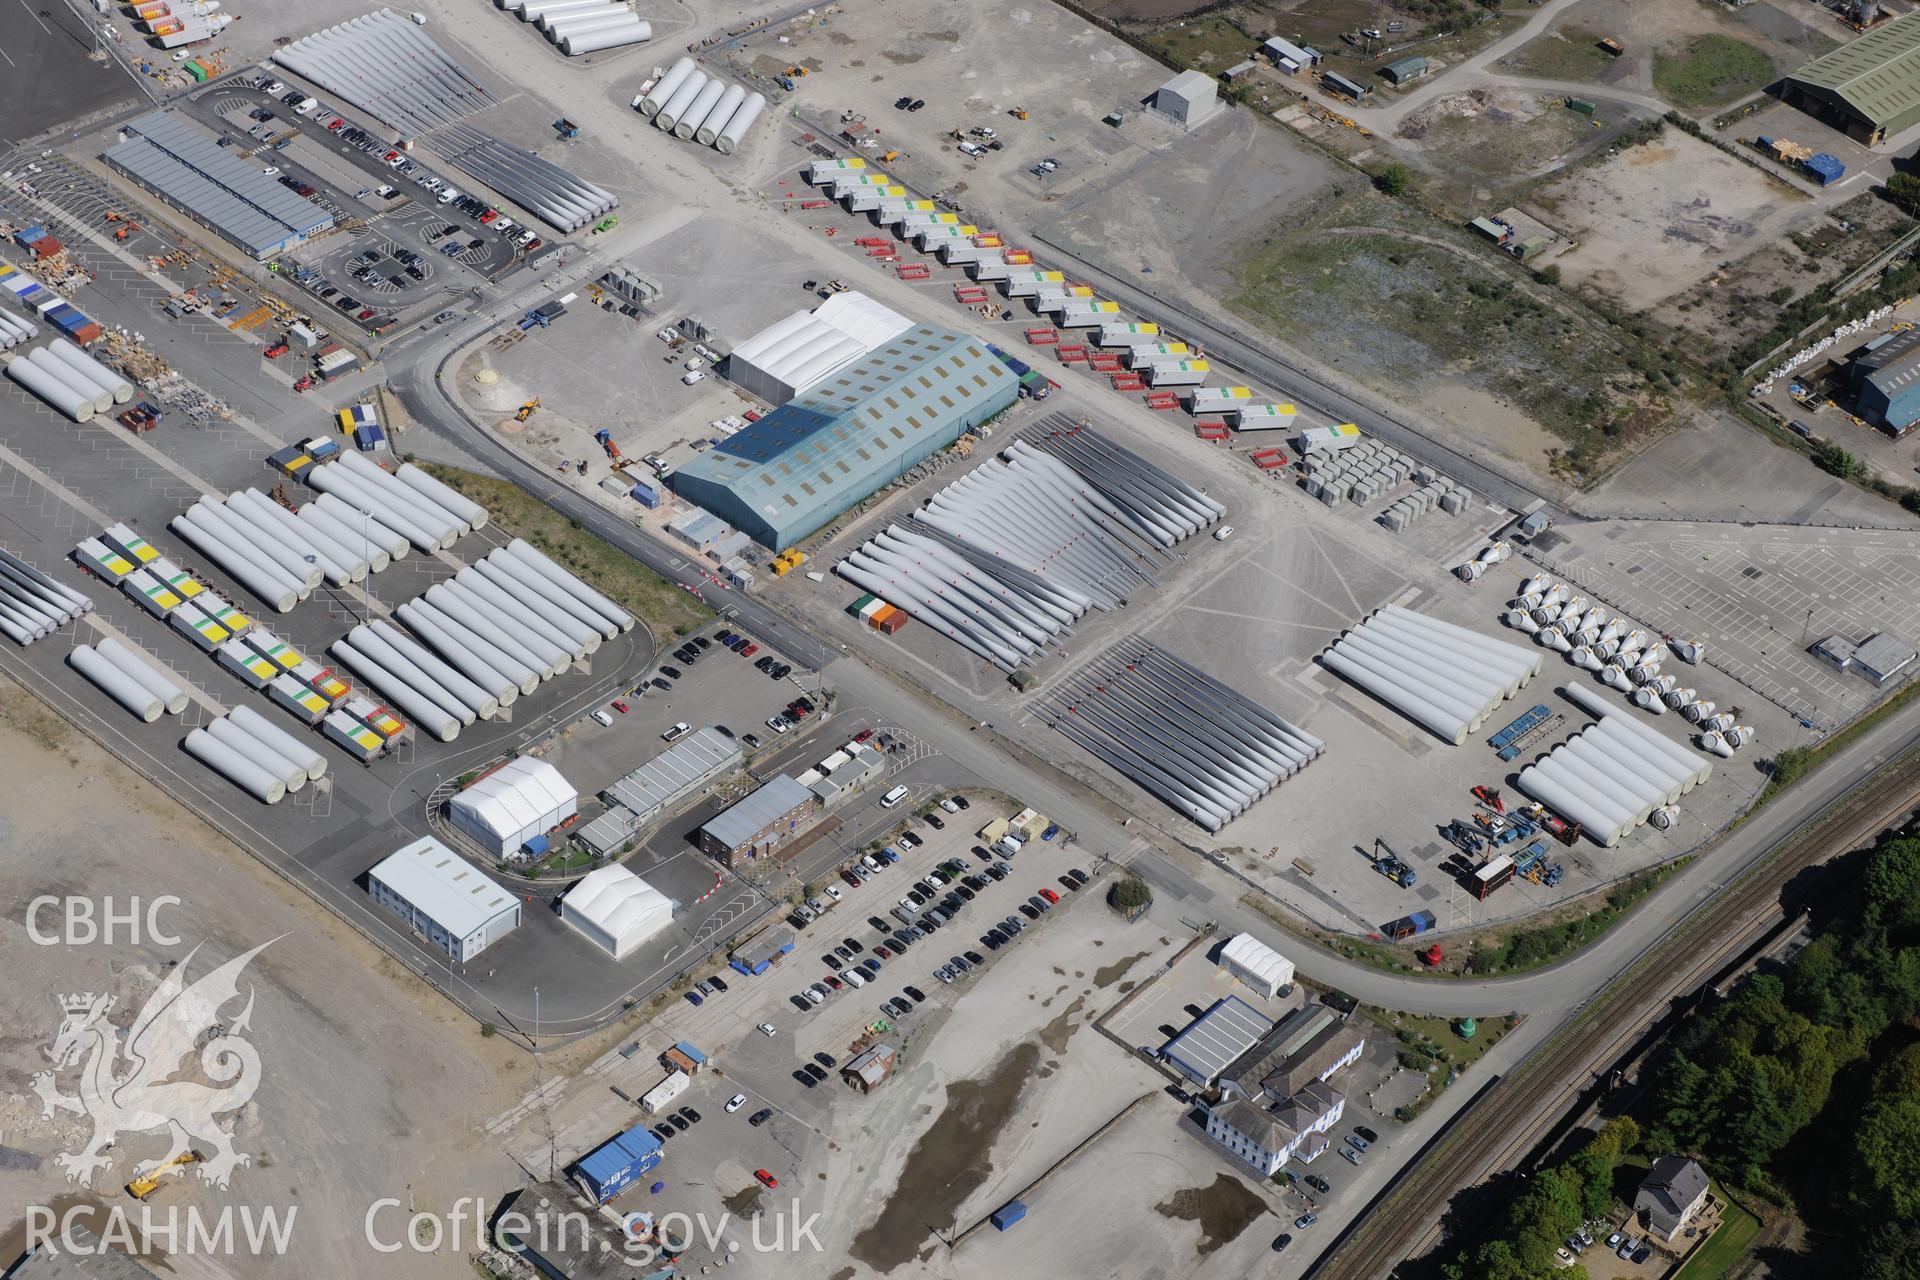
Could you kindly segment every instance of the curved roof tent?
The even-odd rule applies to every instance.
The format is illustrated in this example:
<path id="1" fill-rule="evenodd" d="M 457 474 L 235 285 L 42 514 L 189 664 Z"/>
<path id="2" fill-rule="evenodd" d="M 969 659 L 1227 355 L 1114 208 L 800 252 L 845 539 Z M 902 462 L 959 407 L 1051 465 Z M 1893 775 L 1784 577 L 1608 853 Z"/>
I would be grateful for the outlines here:
<path id="1" fill-rule="evenodd" d="M 1242 933 L 1229 940 L 1221 949 L 1220 965 L 1249 985 L 1271 998 L 1282 988 L 1292 983 L 1296 971 L 1293 963 L 1249 933 Z"/>
<path id="2" fill-rule="evenodd" d="M 520 847 L 527 839 L 546 832 L 577 812 L 577 792 L 551 763 L 520 756 L 455 795 L 449 803 L 449 818 L 455 825 L 489 846 L 508 853 Z"/>
<path id="3" fill-rule="evenodd" d="M 562 899 L 562 918 L 615 958 L 619 960 L 672 923 L 673 902 L 624 866 L 615 864 L 595 869 L 576 883 Z"/>
<path id="4" fill-rule="evenodd" d="M 727 377 L 741 387 L 777 406 L 873 351 L 914 326 L 910 320 L 860 293 L 851 291 L 836 295 L 812 310 L 795 312 L 749 338 L 732 351 Z"/>

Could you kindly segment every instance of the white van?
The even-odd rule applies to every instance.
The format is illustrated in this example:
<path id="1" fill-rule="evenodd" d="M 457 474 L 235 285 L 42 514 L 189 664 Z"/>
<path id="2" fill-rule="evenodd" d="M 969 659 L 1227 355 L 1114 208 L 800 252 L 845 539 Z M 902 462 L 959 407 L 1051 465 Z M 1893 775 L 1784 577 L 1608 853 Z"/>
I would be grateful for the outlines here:
<path id="1" fill-rule="evenodd" d="M 850 985 L 857 988 L 866 986 L 867 980 L 858 970 L 850 969 L 842 972 L 841 978 Z"/>
<path id="2" fill-rule="evenodd" d="M 604 710 L 595 710 L 592 714 L 592 718 L 605 727 L 611 727 L 613 723 L 612 716 Z"/>
<path id="3" fill-rule="evenodd" d="M 461 198 L 462 194 L 458 189 L 448 185 L 437 195 L 437 204 L 446 205 Z"/>
<path id="4" fill-rule="evenodd" d="M 691 726 L 686 722 L 678 722 L 661 735 L 663 741 L 671 743 L 685 736 L 691 732 Z"/>
<path id="5" fill-rule="evenodd" d="M 881 801 L 881 807 L 890 809 L 898 806 L 910 793 L 909 788 L 903 785 L 894 787 L 885 794 Z"/>

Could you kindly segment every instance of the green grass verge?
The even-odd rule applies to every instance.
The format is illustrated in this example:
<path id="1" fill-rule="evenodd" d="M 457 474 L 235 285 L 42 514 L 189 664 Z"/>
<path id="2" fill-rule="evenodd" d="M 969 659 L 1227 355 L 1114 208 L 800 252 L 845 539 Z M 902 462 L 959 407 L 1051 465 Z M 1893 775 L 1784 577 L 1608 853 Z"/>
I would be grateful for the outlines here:
<path id="1" fill-rule="evenodd" d="M 1758 91 L 1777 77 L 1773 59 L 1759 48 L 1725 35 L 1705 34 L 1693 38 L 1678 52 L 1656 52 L 1652 77 L 1658 94 L 1674 105 L 1685 108 L 1718 107 Z"/>
<path id="2" fill-rule="evenodd" d="M 1217 13 L 1183 20 L 1178 26 L 1168 26 L 1139 34 L 1137 38 L 1160 52 L 1170 61 L 1180 66 L 1199 70 L 1214 75 L 1250 57 L 1260 41 Z"/>
<path id="3" fill-rule="evenodd" d="M 1406 1013 L 1363 1004 L 1356 1011 L 1393 1036 L 1398 1045 L 1398 1060 L 1403 1067 L 1427 1075 L 1429 1087 L 1419 1098 L 1396 1109 L 1396 1118 L 1405 1123 L 1415 1118 L 1506 1035 L 1518 1022 L 1510 1024 L 1505 1017 L 1476 1020 L 1472 1035 L 1461 1034 L 1465 1020 Z"/>
<path id="4" fill-rule="evenodd" d="M 1904 707 L 1920 695 L 1920 679 L 1914 679 L 1866 714 L 1838 732 L 1815 744 L 1785 748 L 1770 761 L 1772 775 L 1750 808 L 1734 824 L 1745 820 L 1827 758 Z"/>
<path id="5" fill-rule="evenodd" d="M 1502 61 L 1503 67 L 1521 75 L 1543 79 L 1585 82 L 1596 82 L 1617 60 L 1600 47 L 1601 34 L 1581 27 L 1568 27 L 1561 30 L 1552 31 L 1526 44 Z"/>
<path id="6" fill-rule="evenodd" d="M 417 464 L 459 492 L 484 506 L 500 529 L 531 544 L 644 622 L 656 641 L 689 632 L 713 616 L 711 611 L 683 590 L 650 571 L 627 554 L 507 481 L 419 459 Z"/>
<path id="7" fill-rule="evenodd" d="M 1712 1237 L 1696 1251 L 1675 1276 L 1673 1280 L 1717 1280 L 1726 1275 L 1745 1257 L 1761 1230 L 1761 1224 L 1756 1217 L 1727 1198 L 1717 1183 L 1712 1189 L 1725 1206 L 1721 1224 Z"/>
<path id="8" fill-rule="evenodd" d="M 1606 891 L 1598 908 L 1546 924 L 1519 923 L 1464 938 L 1458 935 L 1440 944 L 1448 956 L 1439 968 L 1429 968 L 1417 956 L 1434 943 L 1429 936 L 1413 945 L 1396 945 L 1342 934 L 1318 933 L 1314 936 L 1330 951 L 1392 973 L 1418 972 L 1438 978 L 1481 979 L 1494 974 L 1509 976 L 1544 967 L 1578 951 L 1604 934 L 1637 904 L 1692 860 L 1687 857 L 1638 873 Z M 1241 903 L 1297 930 L 1299 923 L 1263 895 L 1250 892 L 1241 896 Z"/>

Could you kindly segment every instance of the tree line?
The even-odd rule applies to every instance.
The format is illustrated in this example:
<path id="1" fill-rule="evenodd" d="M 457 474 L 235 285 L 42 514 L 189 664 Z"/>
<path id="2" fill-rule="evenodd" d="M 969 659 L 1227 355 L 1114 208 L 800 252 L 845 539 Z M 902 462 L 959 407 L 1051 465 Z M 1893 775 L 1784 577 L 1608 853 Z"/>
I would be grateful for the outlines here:
<path id="1" fill-rule="evenodd" d="M 1504 1213 L 1497 1231 L 1441 1268 L 1446 1280 L 1584 1280 L 1584 1268 L 1559 1266 L 1555 1251 L 1581 1223 L 1605 1213 L 1614 1201 L 1614 1170 L 1628 1152 L 1690 1155 L 1724 1183 L 1793 1208 L 1809 1229 L 1804 1254 L 1817 1273 L 1857 1280 L 1914 1280 L 1920 1269 L 1920 835 L 1900 835 L 1884 841 L 1865 859 L 1846 910 L 1781 968 L 1749 975 L 1721 1002 L 1688 1024 L 1652 1069 L 1641 1123 L 1627 1115 L 1612 1120 L 1571 1157 L 1531 1177 Z"/>

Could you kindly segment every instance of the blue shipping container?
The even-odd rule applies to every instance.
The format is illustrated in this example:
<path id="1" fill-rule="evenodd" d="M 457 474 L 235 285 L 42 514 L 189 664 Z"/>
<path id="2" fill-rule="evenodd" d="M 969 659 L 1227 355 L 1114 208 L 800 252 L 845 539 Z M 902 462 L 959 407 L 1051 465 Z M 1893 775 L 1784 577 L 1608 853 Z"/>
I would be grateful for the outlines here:
<path id="1" fill-rule="evenodd" d="M 1018 1200 L 1009 1202 L 990 1215 L 990 1221 L 997 1230 L 1004 1231 L 1024 1219 L 1028 1212 L 1026 1204 Z"/>
<path id="2" fill-rule="evenodd" d="M 637 481 L 630 492 L 630 496 L 647 508 L 652 509 L 658 508 L 660 504 L 660 497 L 657 491 L 651 486 Z"/>
<path id="3" fill-rule="evenodd" d="M 549 839 L 544 833 L 533 837 L 524 843 L 524 848 L 532 856 L 541 856 L 547 853 L 550 848 Z"/>
<path id="4" fill-rule="evenodd" d="M 81 331 L 94 326 L 94 322 L 87 316 L 72 308 L 54 308 L 47 318 L 64 334 L 70 338 L 76 337 Z"/>
<path id="5" fill-rule="evenodd" d="M 659 1165 L 662 1157 L 662 1143 L 642 1124 L 634 1127 L 582 1158 L 576 1166 L 576 1177 L 597 1203 L 604 1203 L 616 1196 L 634 1181 Z"/>
<path id="6" fill-rule="evenodd" d="M 1827 153 L 1817 153 L 1804 162 L 1804 169 L 1823 186 L 1830 185 L 1839 180 L 1845 174 L 1845 165 L 1836 157 Z"/>

